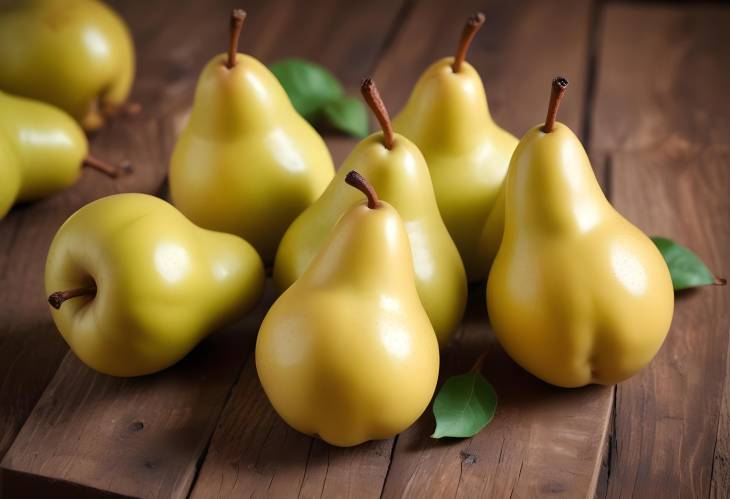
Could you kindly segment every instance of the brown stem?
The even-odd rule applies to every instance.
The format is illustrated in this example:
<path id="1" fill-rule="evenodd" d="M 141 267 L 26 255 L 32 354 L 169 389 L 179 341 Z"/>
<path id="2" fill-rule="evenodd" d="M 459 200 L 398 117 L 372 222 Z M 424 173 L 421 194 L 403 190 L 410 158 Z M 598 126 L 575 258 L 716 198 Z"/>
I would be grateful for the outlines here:
<path id="1" fill-rule="evenodd" d="M 371 78 L 366 78 L 361 85 L 361 92 L 364 99 L 373 112 L 381 127 L 384 137 L 384 144 L 387 149 L 392 149 L 394 142 L 394 133 L 388 111 L 383 102 L 376 85 Z"/>
<path id="2" fill-rule="evenodd" d="M 486 348 L 477 359 L 474 364 L 470 370 L 470 372 L 477 373 L 481 372 L 483 365 L 483 364 L 487 357 L 489 352 L 489 348 Z"/>
<path id="3" fill-rule="evenodd" d="M 230 37 L 227 64 L 228 69 L 232 69 L 235 65 L 238 45 L 243 23 L 246 17 L 246 12 L 241 9 L 234 9 L 231 14 L 230 23 Z"/>
<path id="4" fill-rule="evenodd" d="M 48 302 L 54 309 L 60 309 L 61 305 L 67 300 L 75 297 L 84 296 L 95 296 L 97 292 L 96 286 L 91 286 L 89 287 L 72 289 L 72 290 L 61 291 L 52 293 L 48 298 Z"/>
<path id="5" fill-rule="evenodd" d="M 368 200 L 368 208 L 375 209 L 381 205 L 377 193 L 371 184 L 361 175 L 356 171 L 352 170 L 346 175 L 345 179 L 346 183 L 356 188 L 365 194 Z"/>
<path id="6" fill-rule="evenodd" d="M 128 161 L 124 161 L 118 166 L 113 165 L 97 158 L 89 154 L 82 160 L 82 166 L 93 168 L 113 178 L 117 177 L 122 173 L 128 174 L 132 172 L 132 164 Z"/>
<path id="7" fill-rule="evenodd" d="M 716 286 L 723 286 L 727 285 L 727 279 L 718 277 L 715 277 L 715 281 L 713 284 Z"/>
<path id="8" fill-rule="evenodd" d="M 478 12 L 467 20 L 462 33 L 452 67 L 453 72 L 460 72 L 461 66 L 466 57 L 469 48 L 474 37 L 485 21 L 484 13 Z"/>
<path id="9" fill-rule="evenodd" d="M 568 84 L 568 80 L 561 76 L 557 76 L 552 81 L 552 87 L 549 105 L 546 118 L 545 123 L 541 130 L 545 133 L 551 133 L 555 124 L 557 112 L 561 101 Z"/>

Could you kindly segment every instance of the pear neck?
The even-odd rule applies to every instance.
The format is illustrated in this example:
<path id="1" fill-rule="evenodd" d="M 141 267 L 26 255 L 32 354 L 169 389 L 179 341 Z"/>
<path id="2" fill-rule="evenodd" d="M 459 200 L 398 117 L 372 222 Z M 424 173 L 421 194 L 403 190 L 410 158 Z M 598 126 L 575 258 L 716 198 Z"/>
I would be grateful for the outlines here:
<path id="1" fill-rule="evenodd" d="M 449 155 L 468 154 L 483 146 L 497 127 L 491 116 L 482 81 L 474 69 L 464 62 L 459 73 L 454 73 L 451 68 L 451 58 L 445 58 L 432 65 L 420 79 L 404 109 L 394 120 L 394 127 L 397 132 L 413 140 L 428 158 L 431 151 L 437 153 L 442 150 Z"/>
<path id="2" fill-rule="evenodd" d="M 522 232 L 576 233 L 589 231 L 603 219 L 610 207 L 593 172 L 587 155 L 580 141 L 565 125 L 556 122 L 551 133 L 543 133 L 540 127 L 533 128 L 521 141 L 513 156 L 507 186 L 507 205 L 505 225 L 505 238 L 512 229 Z"/>
<path id="3" fill-rule="evenodd" d="M 317 287 L 336 286 L 347 284 L 354 289 L 377 290 L 392 289 L 400 283 L 413 281 L 412 267 L 407 235 L 402 222 L 395 211 L 388 205 L 372 210 L 363 205 L 358 205 L 347 212 L 334 228 L 330 237 L 303 275 L 301 281 Z"/>
<path id="4" fill-rule="evenodd" d="M 239 54 L 236 65 L 230 70 L 225 65 L 227 55 L 221 54 L 212 60 L 203 72 L 198 83 L 190 124 L 197 134 L 215 140 L 235 137 L 256 131 L 278 129 L 291 124 L 289 113 L 294 114 L 285 92 L 274 75 L 264 66 L 254 58 Z"/>

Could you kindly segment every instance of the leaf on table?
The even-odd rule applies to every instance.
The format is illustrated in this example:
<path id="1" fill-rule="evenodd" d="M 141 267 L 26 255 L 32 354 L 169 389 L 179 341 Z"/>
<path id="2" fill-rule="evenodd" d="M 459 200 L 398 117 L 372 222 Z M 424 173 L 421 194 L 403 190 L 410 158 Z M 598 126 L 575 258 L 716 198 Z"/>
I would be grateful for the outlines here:
<path id="1" fill-rule="evenodd" d="M 271 70 L 285 90 L 298 113 L 313 125 L 324 125 L 329 128 L 358 137 L 365 137 L 370 129 L 364 104 L 358 100 L 345 96 L 342 86 L 332 73 L 322 66 L 302 59 L 292 58 L 279 61 L 271 65 Z"/>
<path id="2" fill-rule="evenodd" d="M 308 121 L 315 119 L 319 111 L 325 103 L 339 98 L 344 95 L 342 87 L 335 77 L 324 67 L 302 59 L 291 58 L 282 60 L 272 64 L 270 68 L 284 88 L 296 110 Z"/>
<path id="3" fill-rule="evenodd" d="M 722 285 L 726 284 L 725 279 L 717 279 L 697 255 L 687 248 L 669 239 L 657 236 L 653 236 L 651 239 L 660 251 L 666 262 L 670 272 L 674 289 L 681 290 L 702 286 L 711 285 Z"/>
<path id="4" fill-rule="evenodd" d="M 342 97 L 324 104 L 321 111 L 322 115 L 322 120 L 329 126 L 335 129 L 356 137 L 363 138 L 368 135 L 369 127 L 367 112 L 364 105 L 360 100 L 348 97 Z"/>
<path id="5" fill-rule="evenodd" d="M 433 411 L 436 421 L 436 428 L 431 437 L 436 439 L 444 437 L 453 437 L 464 438 L 473 436 L 486 426 L 494 418 L 497 402 L 497 395 L 492 385 L 478 372 L 470 372 L 465 374 L 452 377 L 445 382 L 435 399 L 433 406 Z"/>

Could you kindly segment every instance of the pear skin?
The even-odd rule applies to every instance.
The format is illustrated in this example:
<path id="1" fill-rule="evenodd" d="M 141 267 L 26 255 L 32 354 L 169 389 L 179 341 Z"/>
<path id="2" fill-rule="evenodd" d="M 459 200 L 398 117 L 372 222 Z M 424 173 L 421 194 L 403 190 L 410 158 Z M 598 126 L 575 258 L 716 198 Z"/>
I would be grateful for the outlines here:
<path id="1" fill-rule="evenodd" d="M 486 278 L 486 272 L 479 248 L 481 235 L 486 221 L 495 204 L 498 192 L 503 182 L 512 153 L 517 144 L 517 139 L 496 124 L 490 114 L 482 81 L 477 72 L 464 58 L 472 38 L 483 22 L 483 15 L 479 14 L 468 21 L 461 39 L 457 56 L 444 58 L 431 65 L 418 80 L 404 108 L 393 120 L 394 130 L 413 141 L 423 154 L 429 167 L 440 212 L 462 258 L 469 282 Z"/>
<path id="2" fill-rule="evenodd" d="M 619 214 L 606 199 L 595 177 L 586 153 L 578 139 L 567 126 L 554 121 L 558 101 L 568 81 L 556 78 L 547 123 L 529 130 L 521 140 L 513 156 L 506 185 L 504 237 L 489 275 L 487 290 L 487 305 L 495 334 L 507 353 L 521 366 L 544 381 L 561 387 L 578 387 L 591 383 L 614 384 L 630 377 L 650 362 L 664 342 L 672 320 L 674 297 L 670 274 L 662 256 L 649 238 Z"/>
<path id="3" fill-rule="evenodd" d="M 15 202 L 20 188 L 21 179 L 19 162 L 14 149 L 10 141 L 5 137 L 4 133 L 0 130 L 0 220 L 5 216 Z"/>
<path id="4" fill-rule="evenodd" d="M 3 69 L 0 73 L 0 90 L 48 102 L 66 111 L 88 131 L 102 127 L 107 116 L 114 113 L 127 99 L 133 81 L 135 69 L 135 55 L 131 35 L 121 18 L 111 9 L 98 0 L 26 0 L 0 10 L 0 58 L 3 62 Z"/>
<path id="5" fill-rule="evenodd" d="M 12 175 L 5 165 L 6 173 L 0 173 L 0 179 L 9 184 L 1 188 L 16 192 L 13 201 L 25 202 L 40 199 L 72 185 L 79 178 L 82 166 L 89 166 L 101 171 L 109 176 L 115 177 L 124 173 L 124 169 L 107 163 L 89 155 L 87 138 L 78 123 L 64 111 L 46 103 L 0 92 L 0 134 L 6 138 L 6 145 L 12 152 L 16 166 Z M 17 182 L 17 187 L 11 187 Z"/>
<path id="6" fill-rule="evenodd" d="M 396 209 L 404 222 L 410 242 L 416 276 L 416 285 L 423 304 L 431 320 L 441 346 L 445 346 L 460 323 L 466 305 L 467 287 L 465 272 L 457 250 L 439 214 L 428 169 L 418 148 L 403 136 L 389 132 L 387 128 L 385 133 L 376 133 L 361 141 L 345 161 L 321 197 L 301 214 L 290 226 L 280 244 L 274 267 L 274 280 L 279 290 L 285 290 L 301 276 L 327 239 L 340 217 L 352 207 L 358 204 L 361 198 L 358 192 L 344 184 L 346 172 L 353 170 L 363 173 L 381 197 Z M 379 119 L 387 113 L 378 96 L 379 105 L 374 108 Z M 367 79 L 363 86 L 364 96 L 375 88 Z"/>
<path id="7" fill-rule="evenodd" d="M 187 217 L 200 226 L 241 236 L 254 246 L 267 264 L 272 263 L 281 238 L 292 221 L 320 196 L 334 175 L 334 169 L 330 155 L 321 137 L 294 109 L 285 91 L 276 78 L 265 66 L 252 57 L 234 53 L 217 55 L 206 66 L 199 79 L 191 116 L 175 147 L 170 165 L 169 179 L 172 201 Z"/>
<path id="8" fill-rule="evenodd" d="M 193 224 L 167 202 L 152 196 L 141 194 L 119 194 L 99 199 L 81 208 L 62 225 L 51 244 L 46 264 L 45 283 L 54 322 L 71 349 L 88 366 L 100 372 L 116 376 L 138 376 L 162 370 L 177 362 L 214 330 L 241 316 L 258 302 L 263 291 L 264 275 L 263 264 L 253 248 L 238 236 L 201 229 Z"/>
<path id="9" fill-rule="evenodd" d="M 258 335 L 255 354 L 257 371 L 264 390 L 276 411 L 292 428 L 309 435 L 316 435 L 332 445 L 351 446 L 370 440 L 389 438 L 409 427 L 426 409 L 435 389 L 439 367 L 439 349 L 434 332 L 416 289 L 408 236 L 404 225 L 395 209 L 385 201 L 379 201 L 371 188 L 368 204 L 354 205 L 343 215 L 302 276 L 280 296 L 266 315 Z"/>

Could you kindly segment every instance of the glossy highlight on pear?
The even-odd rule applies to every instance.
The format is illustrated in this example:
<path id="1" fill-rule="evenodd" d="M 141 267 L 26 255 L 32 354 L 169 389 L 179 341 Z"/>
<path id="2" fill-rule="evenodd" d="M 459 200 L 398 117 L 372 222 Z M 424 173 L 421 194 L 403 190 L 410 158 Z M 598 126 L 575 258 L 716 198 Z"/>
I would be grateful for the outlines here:
<path id="1" fill-rule="evenodd" d="M 335 173 L 329 152 L 321 137 L 294 109 L 285 91 L 271 71 L 253 57 L 236 52 L 239 38 L 246 14 L 238 9 L 231 12 L 229 45 L 226 52 L 213 57 L 204 68 L 199 78 L 190 119 L 177 141 L 170 163 L 169 178 L 171 196 L 174 204 L 190 219 L 199 226 L 241 236 L 253 245 L 267 265 L 272 263 L 283 234 L 294 219 L 320 196 Z"/>
<path id="2" fill-rule="evenodd" d="M 126 103 L 133 82 L 135 69 L 135 54 L 131 35 L 123 20 L 108 6 L 97 0 L 29 0 L 14 2 L 0 10 L 0 59 L 4 62 L 0 75 L 0 90 L 49 103 L 67 112 L 86 130 L 97 130 L 112 116 L 128 110 Z"/>
<path id="3" fill-rule="evenodd" d="M 568 81 L 558 76 L 553 82 L 546 122 L 531 129 L 522 138 L 512 158 L 505 188 L 504 234 L 488 278 L 487 305 L 495 335 L 507 353 L 525 369 L 548 383 L 564 387 L 578 387 L 592 383 L 611 385 L 627 379 L 649 363 L 662 345 L 672 321 L 674 297 L 669 270 L 654 243 L 613 208 L 602 192 L 581 143 L 569 128 L 555 120 Z"/>
<path id="4" fill-rule="evenodd" d="M 301 214 L 291 225 L 285 234 L 277 252 L 273 274 L 275 283 L 282 292 L 301 277 L 333 230 L 341 216 L 360 201 L 359 194 L 345 185 L 347 171 L 356 170 L 366 177 L 384 201 L 390 203 L 403 219 L 409 239 L 418 292 L 435 331 L 440 345 L 445 347 L 461 322 L 466 304 L 467 288 L 465 271 L 457 250 L 440 215 L 427 166 L 418 148 L 406 138 L 393 132 L 387 110 L 374 82 L 366 78 L 361 86 L 362 95 L 383 129 L 360 142 L 345 161 L 321 197 Z"/>
<path id="5" fill-rule="evenodd" d="M 114 178 L 132 172 L 131 163 L 125 162 L 118 166 L 109 163 L 89 154 L 89 145 L 85 133 L 74 119 L 62 110 L 43 102 L 0 92 L 0 107 L 3 111 L 0 115 L 0 178 L 4 179 L 0 184 L 0 219 L 4 216 L 16 202 L 34 201 L 71 186 L 80 176 L 82 167 L 88 167 Z"/>
<path id="6" fill-rule="evenodd" d="M 460 38 L 455 56 L 435 61 L 419 78 L 405 106 L 392 122 L 395 131 L 413 141 L 423 154 L 429 168 L 440 213 L 463 261 L 469 282 L 485 279 L 488 268 L 482 253 L 480 242 L 485 223 L 496 206 L 497 197 L 504 180 L 511 155 L 518 142 L 516 138 L 497 125 L 491 117 L 483 84 L 477 71 L 466 60 L 467 53 L 485 19 L 484 14 L 478 13 L 467 20 Z"/>
<path id="7" fill-rule="evenodd" d="M 439 352 L 436 336 L 417 292 L 407 231 L 398 213 L 364 175 L 351 170 L 338 182 L 359 199 L 340 218 L 301 277 L 278 298 L 264 319 L 257 338 L 255 356 L 257 372 L 263 388 L 277 413 L 293 428 L 308 435 L 316 436 L 333 445 L 346 447 L 372 440 L 390 438 L 409 427 L 426 409 L 435 389 L 439 367 Z M 396 136 L 395 149 L 401 140 Z"/>
<path id="8" fill-rule="evenodd" d="M 263 263 L 252 246 L 237 236 L 205 230 L 194 225 L 169 203 L 153 196 L 129 193 L 104 197 L 84 206 L 68 218 L 55 235 L 48 253 L 45 272 L 45 287 L 52 317 L 59 331 L 73 352 L 88 366 L 102 373 L 123 377 L 145 375 L 165 369 L 180 360 L 208 335 L 245 314 L 261 299 L 265 277 Z"/>

